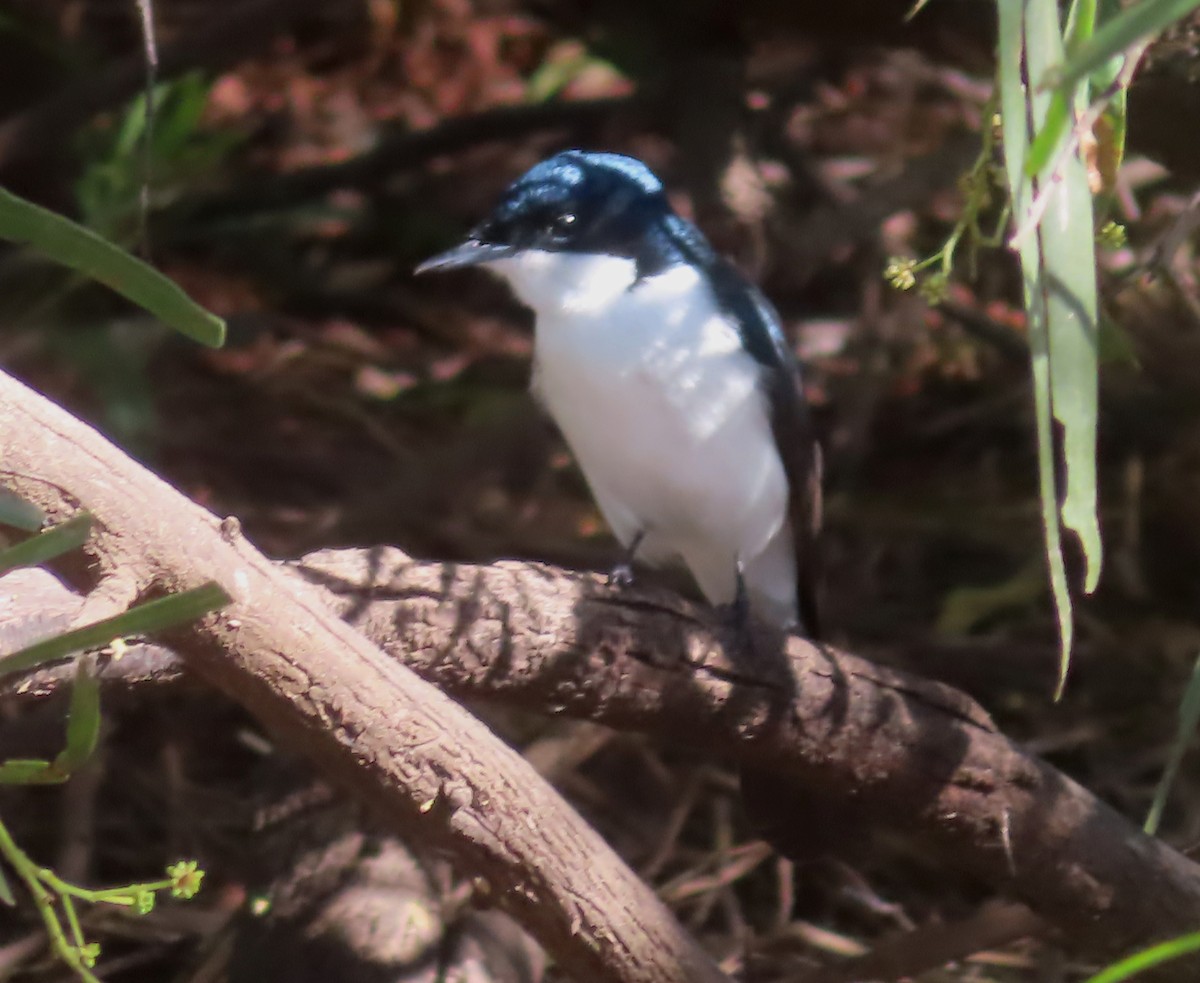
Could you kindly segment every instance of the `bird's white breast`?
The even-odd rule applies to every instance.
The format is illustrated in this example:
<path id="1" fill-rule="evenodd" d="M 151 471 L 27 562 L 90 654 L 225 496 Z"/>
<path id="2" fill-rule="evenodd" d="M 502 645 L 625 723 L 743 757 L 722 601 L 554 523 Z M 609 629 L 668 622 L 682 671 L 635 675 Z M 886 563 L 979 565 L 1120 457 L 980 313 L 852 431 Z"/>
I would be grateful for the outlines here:
<path id="1" fill-rule="evenodd" d="M 681 264 L 637 283 L 634 262 L 611 256 L 530 252 L 492 264 L 536 314 L 535 389 L 562 430 L 616 536 L 628 545 L 641 530 L 646 534 L 638 555 L 653 563 L 681 557 L 711 602 L 732 601 L 738 562 L 745 564 L 750 592 L 778 594 L 777 603 L 794 608 L 794 560 L 786 523 L 788 489 L 761 387 L 762 368 L 744 349 L 736 329 L 718 308 L 708 286 L 695 268 Z M 755 583 L 755 564 L 778 584 Z"/>

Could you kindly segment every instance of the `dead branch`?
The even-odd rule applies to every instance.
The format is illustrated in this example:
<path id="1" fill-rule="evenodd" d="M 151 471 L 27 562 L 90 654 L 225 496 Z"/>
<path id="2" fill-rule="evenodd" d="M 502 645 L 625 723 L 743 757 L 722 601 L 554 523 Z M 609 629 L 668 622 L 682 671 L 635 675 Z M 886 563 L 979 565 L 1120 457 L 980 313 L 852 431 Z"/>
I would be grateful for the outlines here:
<path id="1" fill-rule="evenodd" d="M 246 707 L 271 731 L 382 811 L 399 833 L 441 848 L 580 981 L 723 981 L 725 977 L 645 885 L 527 763 L 450 698 L 421 680 L 331 613 L 320 592 L 257 553 L 240 535 L 236 522 L 220 522 L 128 458 L 91 429 L 21 384 L 0 373 L 0 484 L 59 518 L 87 508 L 98 520 L 88 548 L 107 577 L 120 576 L 141 592 L 187 589 L 213 579 L 235 598 L 229 607 L 178 635 L 176 641 L 190 668 Z"/>

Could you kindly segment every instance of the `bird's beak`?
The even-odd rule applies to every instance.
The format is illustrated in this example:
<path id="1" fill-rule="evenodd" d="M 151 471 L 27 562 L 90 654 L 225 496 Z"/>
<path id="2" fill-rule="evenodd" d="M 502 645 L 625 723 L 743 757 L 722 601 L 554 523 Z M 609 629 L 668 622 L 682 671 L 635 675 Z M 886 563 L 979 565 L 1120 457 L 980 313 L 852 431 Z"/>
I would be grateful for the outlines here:
<path id="1" fill-rule="evenodd" d="M 429 272 L 442 271 L 484 264 L 511 256 L 516 252 L 516 248 L 510 245 L 487 243 L 472 238 L 451 249 L 426 260 L 416 267 L 414 274 L 418 275 Z"/>

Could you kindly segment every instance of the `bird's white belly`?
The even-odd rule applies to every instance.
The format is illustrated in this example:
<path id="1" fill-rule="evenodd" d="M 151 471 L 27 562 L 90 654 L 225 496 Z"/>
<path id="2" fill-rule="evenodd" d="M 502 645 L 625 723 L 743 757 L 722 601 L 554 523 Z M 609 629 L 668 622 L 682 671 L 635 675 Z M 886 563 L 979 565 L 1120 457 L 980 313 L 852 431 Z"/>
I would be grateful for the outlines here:
<path id="1" fill-rule="evenodd" d="M 775 572 L 788 583 L 774 585 L 786 599 L 794 595 L 794 581 L 786 526 L 788 484 L 775 444 L 760 383 L 761 366 L 743 349 L 735 328 L 721 315 L 691 268 L 679 267 L 592 304 L 560 305 L 538 311 L 535 388 L 572 448 L 606 518 L 619 539 L 627 545 L 644 532 L 638 556 L 652 563 L 682 558 L 711 602 L 733 600 L 738 562 L 749 565 L 770 549 L 789 558 Z"/>

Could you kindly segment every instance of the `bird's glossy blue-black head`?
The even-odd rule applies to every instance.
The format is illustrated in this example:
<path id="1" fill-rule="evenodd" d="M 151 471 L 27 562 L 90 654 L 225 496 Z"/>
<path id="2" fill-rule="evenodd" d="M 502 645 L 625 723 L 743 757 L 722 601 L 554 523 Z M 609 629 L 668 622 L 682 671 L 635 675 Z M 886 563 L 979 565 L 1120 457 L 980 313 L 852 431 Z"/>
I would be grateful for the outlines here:
<path id="1" fill-rule="evenodd" d="M 454 268 L 499 260 L 525 250 L 607 254 L 637 259 L 644 253 L 647 241 L 672 214 L 660 181 L 644 164 L 633 158 L 616 154 L 569 150 L 537 164 L 511 185 L 490 215 L 472 230 L 465 243 L 422 264 L 416 272 Z"/>

